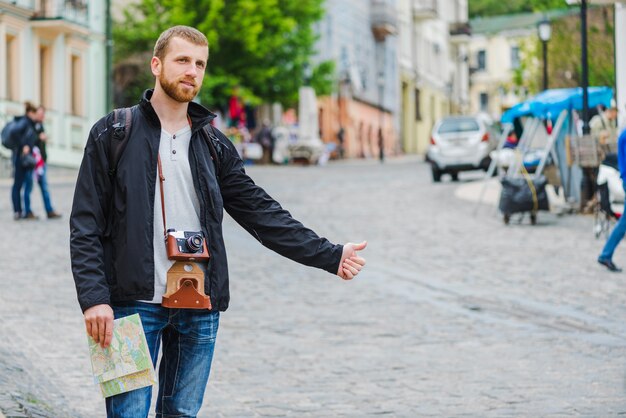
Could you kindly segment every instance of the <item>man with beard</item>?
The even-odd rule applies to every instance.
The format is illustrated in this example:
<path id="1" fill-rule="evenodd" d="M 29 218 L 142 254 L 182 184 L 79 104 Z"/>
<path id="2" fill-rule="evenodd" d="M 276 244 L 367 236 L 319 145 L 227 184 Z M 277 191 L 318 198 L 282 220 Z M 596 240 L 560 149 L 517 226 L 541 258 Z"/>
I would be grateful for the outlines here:
<path id="1" fill-rule="evenodd" d="M 130 109 L 131 122 L 124 150 L 115 166 L 111 167 L 110 144 L 116 116 L 112 113 L 98 121 L 90 132 L 76 185 L 70 224 L 70 242 L 72 267 L 79 303 L 84 314 L 87 334 L 103 347 L 110 346 L 114 319 L 139 313 L 154 366 L 162 343 L 156 417 L 195 416 L 200 408 L 209 375 L 220 312 L 227 310 L 229 299 L 227 262 L 221 227 L 224 209 L 242 226 L 266 247 L 297 262 L 325 270 L 347 280 L 354 279 L 366 262 L 357 254 L 367 243 L 335 245 L 298 222 L 248 177 L 234 146 L 221 132 L 208 126 L 215 115 L 192 101 L 200 89 L 208 60 L 208 41 L 202 33 L 190 27 L 176 26 L 162 33 L 156 43 L 150 69 L 156 79 L 154 89 L 145 92 L 140 103 Z M 198 231 L 210 254 L 210 260 L 199 263 L 204 279 L 204 292 L 210 299 L 209 309 L 170 308 L 163 305 L 169 271 L 174 263 L 164 245 L 166 225 L 179 231 Z M 149 386 L 106 398 L 106 410 L 109 417 L 147 417 L 152 392 Z M 207 139 L 206 132 L 213 132 L 214 138 Z"/>

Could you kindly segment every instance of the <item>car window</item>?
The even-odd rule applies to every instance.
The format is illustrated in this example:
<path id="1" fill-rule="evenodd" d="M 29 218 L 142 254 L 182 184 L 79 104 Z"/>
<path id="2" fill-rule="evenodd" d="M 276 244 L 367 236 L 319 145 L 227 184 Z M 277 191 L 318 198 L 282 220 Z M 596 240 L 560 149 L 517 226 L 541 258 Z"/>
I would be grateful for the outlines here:
<path id="1" fill-rule="evenodd" d="M 474 119 L 470 118 L 460 118 L 456 119 L 452 119 L 444 120 L 438 129 L 438 133 L 442 134 L 447 133 L 455 132 L 459 132 L 478 131 L 480 128 L 478 123 Z"/>

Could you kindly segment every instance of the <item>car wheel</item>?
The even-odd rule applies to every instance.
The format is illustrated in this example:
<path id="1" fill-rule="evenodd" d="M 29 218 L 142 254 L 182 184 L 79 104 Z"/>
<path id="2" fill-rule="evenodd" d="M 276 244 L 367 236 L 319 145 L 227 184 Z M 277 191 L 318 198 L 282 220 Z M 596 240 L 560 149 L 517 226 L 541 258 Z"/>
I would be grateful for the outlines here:
<path id="1" fill-rule="evenodd" d="M 453 172 L 452 171 L 451 176 L 452 181 L 457 182 L 459 179 L 458 175 L 460 174 L 457 172 Z"/>
<path id="2" fill-rule="evenodd" d="M 437 165 L 432 164 L 431 167 L 432 176 L 433 182 L 440 182 L 442 174 L 438 167 L 435 166 Z"/>

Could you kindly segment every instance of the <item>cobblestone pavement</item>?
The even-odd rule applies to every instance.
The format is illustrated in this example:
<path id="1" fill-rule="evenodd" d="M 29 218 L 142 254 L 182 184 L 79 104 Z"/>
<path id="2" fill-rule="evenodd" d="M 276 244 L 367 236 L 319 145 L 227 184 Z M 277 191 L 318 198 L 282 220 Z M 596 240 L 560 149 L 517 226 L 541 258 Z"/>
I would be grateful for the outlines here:
<path id="1" fill-rule="evenodd" d="M 481 177 L 477 174 L 462 174 L 460 183 L 431 184 L 428 166 L 415 158 L 404 158 L 381 164 L 375 161 L 340 162 L 323 167 L 250 167 L 249 173 L 301 221 L 335 242 L 368 239 L 366 270 L 353 282 L 345 282 L 324 272 L 297 265 L 263 248 L 229 218 L 224 222 L 231 272 L 231 308 L 222 316 L 211 377 L 200 417 L 335 417 L 394 416 L 477 417 L 602 417 L 626 415 L 626 274 L 611 274 L 594 262 L 603 243 L 593 237 L 590 217 L 540 212 L 536 227 L 525 220 L 505 227 L 492 206 L 482 206 L 475 214 L 476 203 L 455 197 L 455 192 Z M 92 381 L 85 336 L 70 271 L 68 252 L 68 221 L 75 171 L 51 170 L 52 196 L 64 219 L 12 222 L 8 197 L 9 182 L 0 180 L 0 209 L 2 290 L 0 294 L 0 408 L 6 416 L 103 417 L 103 403 Z M 614 262 L 626 266 L 626 250 L 619 248 Z M 34 210 L 43 213 L 37 188 L 33 191 Z"/>

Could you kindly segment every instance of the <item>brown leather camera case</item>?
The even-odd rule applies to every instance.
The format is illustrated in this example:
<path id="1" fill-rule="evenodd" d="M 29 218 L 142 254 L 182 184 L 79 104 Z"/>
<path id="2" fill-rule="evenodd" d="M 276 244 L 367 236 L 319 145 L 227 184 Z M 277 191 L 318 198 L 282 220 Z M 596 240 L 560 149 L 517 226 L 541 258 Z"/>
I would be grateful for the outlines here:
<path id="1" fill-rule="evenodd" d="M 202 270 L 196 263 L 188 262 L 176 261 L 172 267 L 168 270 L 166 292 L 163 296 L 162 301 L 162 306 L 170 308 L 205 309 L 212 309 L 211 301 L 209 296 L 205 295 L 204 288 L 204 274 Z"/>

